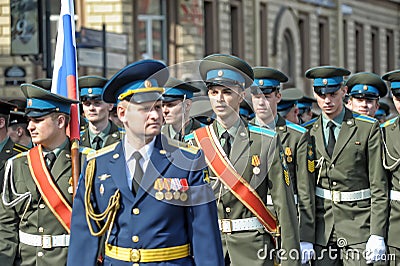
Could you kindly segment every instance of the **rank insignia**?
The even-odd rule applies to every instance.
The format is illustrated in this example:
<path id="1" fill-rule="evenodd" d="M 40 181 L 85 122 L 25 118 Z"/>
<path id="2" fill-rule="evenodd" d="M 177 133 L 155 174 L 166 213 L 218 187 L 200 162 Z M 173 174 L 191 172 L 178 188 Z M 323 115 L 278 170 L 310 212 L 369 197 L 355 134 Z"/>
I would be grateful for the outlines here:
<path id="1" fill-rule="evenodd" d="M 313 148 L 312 144 L 308 144 L 307 161 L 307 166 L 308 170 L 310 173 L 314 173 L 315 169 L 314 155 Z"/>
<path id="2" fill-rule="evenodd" d="M 97 177 L 102 181 L 106 180 L 108 178 L 112 176 L 108 174 L 103 174 Z"/>
<path id="3" fill-rule="evenodd" d="M 203 179 L 206 183 L 210 183 L 210 181 L 208 169 L 204 169 L 203 172 Z"/>

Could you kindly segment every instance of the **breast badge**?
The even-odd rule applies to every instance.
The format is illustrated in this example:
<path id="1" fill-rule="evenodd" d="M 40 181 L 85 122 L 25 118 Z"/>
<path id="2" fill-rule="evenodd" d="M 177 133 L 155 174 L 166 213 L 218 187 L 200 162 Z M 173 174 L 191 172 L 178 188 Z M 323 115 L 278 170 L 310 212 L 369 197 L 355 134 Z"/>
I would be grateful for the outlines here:
<path id="1" fill-rule="evenodd" d="M 253 170 L 253 174 L 258 175 L 260 173 L 260 169 L 259 167 L 261 163 L 260 162 L 260 156 L 258 155 L 252 155 L 252 162 Z"/>

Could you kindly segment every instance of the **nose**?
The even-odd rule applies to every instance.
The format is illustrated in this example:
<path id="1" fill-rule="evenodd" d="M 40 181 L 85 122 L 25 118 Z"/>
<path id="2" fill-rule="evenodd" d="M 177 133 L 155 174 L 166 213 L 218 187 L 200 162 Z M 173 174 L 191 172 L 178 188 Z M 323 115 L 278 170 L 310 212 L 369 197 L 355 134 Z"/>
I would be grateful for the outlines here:
<path id="1" fill-rule="evenodd" d="M 34 123 L 31 121 L 30 120 L 27 127 L 28 131 L 30 131 L 31 132 L 35 127 Z"/>

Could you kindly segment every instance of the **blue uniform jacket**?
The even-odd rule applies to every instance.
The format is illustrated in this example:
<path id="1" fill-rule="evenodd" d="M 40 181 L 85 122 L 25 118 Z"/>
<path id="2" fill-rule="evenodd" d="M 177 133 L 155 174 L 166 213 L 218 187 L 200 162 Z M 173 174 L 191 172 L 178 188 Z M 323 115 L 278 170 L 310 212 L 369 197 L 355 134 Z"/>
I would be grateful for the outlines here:
<path id="1" fill-rule="evenodd" d="M 91 203 L 98 214 L 106 209 L 110 197 L 119 188 L 121 195 L 120 202 L 121 206 L 117 213 L 108 243 L 114 246 L 139 249 L 151 249 L 178 246 L 189 243 L 191 248 L 191 255 L 185 258 L 161 262 L 145 263 L 140 265 L 223 265 L 222 249 L 218 225 L 215 199 L 211 188 L 204 180 L 204 171 L 205 163 L 202 151 L 179 147 L 178 142 L 168 139 L 162 135 L 157 135 L 153 152 L 136 196 L 133 195 L 127 184 L 126 169 L 126 161 L 124 155 L 122 142 L 104 149 L 97 152 L 94 158 L 87 158 L 96 160 L 96 167 L 93 179 L 93 189 Z M 68 265 L 95 265 L 99 239 L 90 234 L 85 215 L 84 195 L 85 191 L 84 175 L 87 164 L 84 165 L 73 206 L 70 245 L 68 257 Z M 185 201 L 176 200 L 157 200 L 154 196 L 157 191 L 154 187 L 155 182 L 159 177 L 186 179 L 189 186 L 188 194 L 189 198 Z M 132 263 L 114 259 L 106 256 L 103 265 L 132 265 Z M 133 209 L 139 209 L 139 213 L 134 214 Z"/>

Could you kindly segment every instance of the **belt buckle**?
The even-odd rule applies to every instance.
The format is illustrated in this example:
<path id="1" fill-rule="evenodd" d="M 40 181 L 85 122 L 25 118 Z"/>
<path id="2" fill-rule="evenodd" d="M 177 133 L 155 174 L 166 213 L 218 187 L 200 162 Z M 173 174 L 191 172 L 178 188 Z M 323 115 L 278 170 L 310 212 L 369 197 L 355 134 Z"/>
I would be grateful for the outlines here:
<path id="1" fill-rule="evenodd" d="M 232 220 L 230 219 L 221 219 L 221 231 L 224 233 L 231 233 L 232 231 Z"/>
<path id="2" fill-rule="evenodd" d="M 52 248 L 53 244 L 52 246 L 52 236 L 50 235 L 41 235 L 41 247 L 44 249 L 48 249 Z"/>
<path id="3" fill-rule="evenodd" d="M 332 191 L 332 201 L 336 202 L 337 203 L 341 201 L 341 192 L 339 191 Z"/>
<path id="4" fill-rule="evenodd" d="M 130 258 L 132 262 L 139 262 L 141 258 L 140 250 L 138 249 L 132 249 L 130 254 Z"/>

